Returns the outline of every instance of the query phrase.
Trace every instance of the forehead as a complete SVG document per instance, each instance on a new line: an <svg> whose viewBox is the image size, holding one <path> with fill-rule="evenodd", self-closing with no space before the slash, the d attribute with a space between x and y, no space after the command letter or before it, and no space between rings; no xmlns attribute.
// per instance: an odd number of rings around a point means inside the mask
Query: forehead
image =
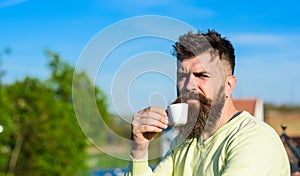
<svg viewBox="0 0 300 176"><path fill-rule="evenodd" d="M212 53L207 52L205 53L204 53L192 58L186 59L180 62L178 62L178 70L183 70L193 72L206 71L208 72L216 69L217 67L218 69L218 56L213 55Z"/></svg>

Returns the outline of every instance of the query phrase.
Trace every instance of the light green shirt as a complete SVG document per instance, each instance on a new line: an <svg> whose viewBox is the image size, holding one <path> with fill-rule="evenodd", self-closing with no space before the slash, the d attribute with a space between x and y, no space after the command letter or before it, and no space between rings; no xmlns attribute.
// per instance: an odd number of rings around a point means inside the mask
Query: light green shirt
<svg viewBox="0 0 300 176"><path fill-rule="evenodd" d="M204 141L196 138L187 140L178 146L178 138L174 140L171 146L171 149L153 171L148 165L148 161L131 160L126 175L141 176L153 175L168 176L193 176L191 175L207 176L286 176L290 175L290 167L288 157L281 141L278 135L273 129L263 122L259 121L248 113L245 111L219 129L210 137Z"/></svg>

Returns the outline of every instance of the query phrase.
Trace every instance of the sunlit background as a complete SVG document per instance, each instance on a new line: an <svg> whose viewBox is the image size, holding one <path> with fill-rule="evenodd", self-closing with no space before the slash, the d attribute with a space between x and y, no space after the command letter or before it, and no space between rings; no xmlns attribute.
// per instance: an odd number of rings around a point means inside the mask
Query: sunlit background
<svg viewBox="0 0 300 176"><path fill-rule="evenodd" d="M300 106L300 79L299 75L300 61L300 1L295 0L289 1L261 1L255 0L246 2L234 0L230 1L208 0L190 0L186 1L174 0L150 0L146 1L138 0L127 0L119 1L115 0L61 1L18 0L0 0L0 44L1 80L3 84L11 84L18 80L22 80L27 76L44 80L52 76L47 65L49 60L45 56L45 50L50 50L58 53L63 61L75 67L83 50L95 36L113 24L125 19L143 15L156 15L170 17L181 21L199 30L204 32L208 29L214 29L231 41L236 51L236 66L237 86L234 92L234 98L258 98L265 103L275 105ZM157 68L173 68L174 64L172 53L174 41L152 38L146 38L129 41L119 46L110 54L98 70L97 77L92 80L106 94L108 111L112 114L122 113L131 116L133 112L152 104L166 107L175 97L175 85L172 79L156 72L151 72L137 77L128 90L128 100L132 109L119 107L115 109L112 97L112 88L111 84L116 72L120 71L128 59L137 59L143 57L142 53L153 51L163 53L166 58L162 64L157 63ZM141 69L138 65L128 63L125 68L134 72L135 69ZM112 34L106 41L115 40ZM0 131L0 136L5 129L2 124ZM141 30L148 30L141 24ZM151 26L159 30L160 26Z"/></svg>
<svg viewBox="0 0 300 176"><path fill-rule="evenodd" d="M300 82L298 74L298 69L300 65L300 40L299 1L288 1L284 2L278 1L271 2L267 1L253 1L249 2L231 1L198 1L194 0L186 1L137 1L133 0L119 1L74 1L70 2L62 1L12 0L0 0L1 36L0 45L10 47L13 51L11 55L2 57L2 69L6 71L3 81L8 83L28 75L40 78L47 78L49 75L43 53L43 49L50 49L59 52L64 60L74 65L87 43L99 32L110 25L126 18L141 15L162 15L178 19L202 31L209 29L214 29L231 40L236 50L237 65L236 72L238 83L234 96L239 97L258 97L267 102L278 104L300 104ZM146 51L152 46L151 50L163 50L167 52L172 51L172 42L164 45L159 45L153 48L155 40L142 46L136 45L137 50ZM109 74L115 70L104 70L99 76ZM111 92L104 85L100 85L106 93ZM136 96L141 97L144 92L139 90ZM124 52L123 56L132 56L129 49L128 53ZM115 59L114 64L122 63L122 61Z"/></svg>

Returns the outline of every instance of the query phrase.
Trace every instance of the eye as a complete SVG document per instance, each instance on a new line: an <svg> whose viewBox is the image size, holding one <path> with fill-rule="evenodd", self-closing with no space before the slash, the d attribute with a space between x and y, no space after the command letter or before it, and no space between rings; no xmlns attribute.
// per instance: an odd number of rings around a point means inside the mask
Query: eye
<svg viewBox="0 0 300 176"><path fill-rule="evenodd" d="M197 72L192 74L196 77L202 78L200 77L205 78L209 78L210 77L208 73L199 72L197 74Z"/></svg>

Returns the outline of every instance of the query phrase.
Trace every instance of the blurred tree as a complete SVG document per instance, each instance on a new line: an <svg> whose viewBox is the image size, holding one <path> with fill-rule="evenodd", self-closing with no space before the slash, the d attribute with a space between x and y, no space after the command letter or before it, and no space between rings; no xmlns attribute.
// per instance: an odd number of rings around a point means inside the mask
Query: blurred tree
<svg viewBox="0 0 300 176"><path fill-rule="evenodd" d="M11 146L14 145L15 141L13 138L14 137L13 135L16 128L14 123L11 117L9 112L12 110L12 106L10 105L6 95L6 91L2 91L1 98L2 101L0 103L1 103L0 114L0 124L3 128L2 134L1 132L0 135L0 175L5 175L10 160L11 152Z"/></svg>
<svg viewBox="0 0 300 176"><path fill-rule="evenodd" d="M86 167L85 162L87 157L86 150L88 144L86 139L78 124L73 108L72 93L72 84L74 68L66 63L62 62L59 55L50 51L46 51L46 54L49 58L49 66L51 70L51 77L45 81L27 77L21 81L17 81L9 85L3 86L3 97L0 112L0 121L5 130L0 135L0 150L1 154L0 161L0 175L71 175L84 174ZM105 97L101 90L96 88L97 91L100 96L96 96L97 101L104 112L106 120L108 118L108 113L106 109ZM89 82L88 77L81 73L85 82ZM85 86L92 88L91 83Z"/></svg>
<svg viewBox="0 0 300 176"><path fill-rule="evenodd" d="M0 102L1 104L2 94L1 96L2 92L2 78L5 74L5 72L2 68L2 60L3 54L6 55L8 55L12 53L12 52L11 48L7 47L6 47L2 50L4 51L0 51Z"/></svg>
<svg viewBox="0 0 300 176"><path fill-rule="evenodd" d="M6 47L2 50L0 50L0 108L0 123L2 130L0 133L0 175L6 175L1 171L6 169L5 167L9 161L10 157L10 146L9 144L13 141L9 139L11 138L10 134L16 129L13 122L11 118L10 119L9 111L12 107L9 103L6 94L7 93L3 91L2 78L5 74L5 72L2 68L2 60L4 55L8 55L11 54L11 49L8 47Z"/></svg>

